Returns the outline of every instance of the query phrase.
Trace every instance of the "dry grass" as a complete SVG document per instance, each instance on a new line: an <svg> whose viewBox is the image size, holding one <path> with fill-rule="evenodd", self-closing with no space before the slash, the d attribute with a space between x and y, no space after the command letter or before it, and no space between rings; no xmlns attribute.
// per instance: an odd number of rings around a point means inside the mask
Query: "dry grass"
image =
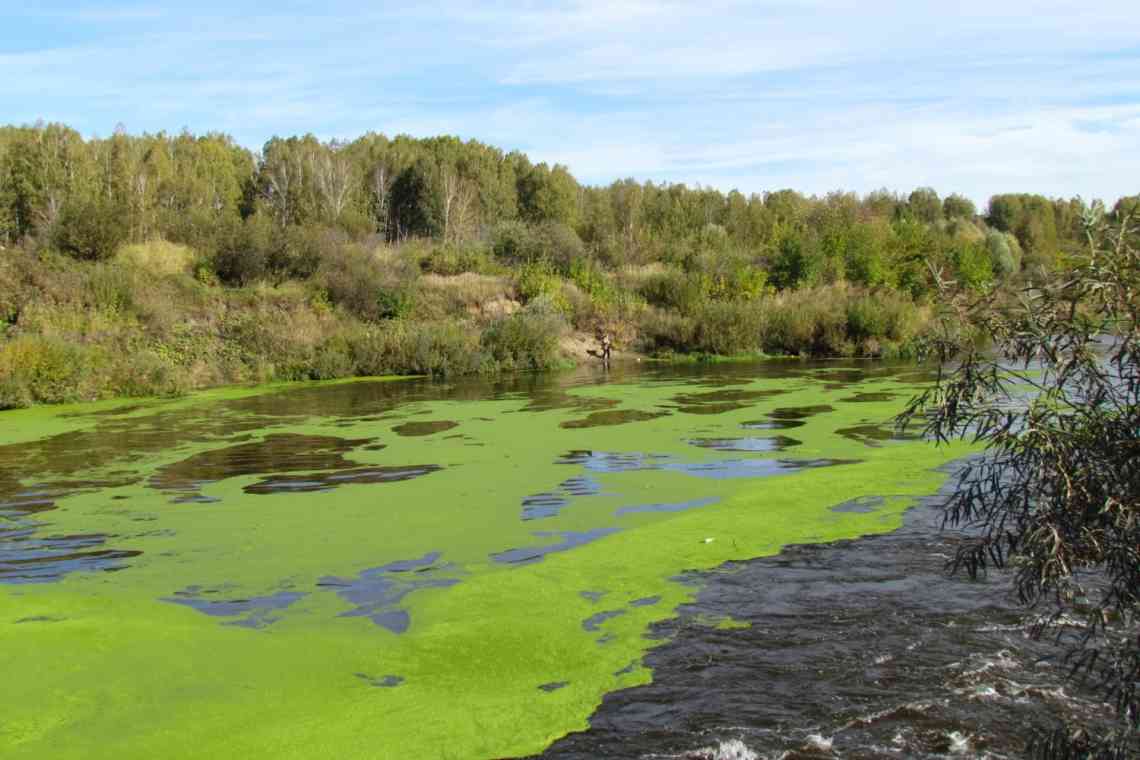
<svg viewBox="0 0 1140 760"><path fill-rule="evenodd" d="M173 275L191 273L197 258L195 252L189 247L157 239L143 243L123 246L116 252L115 261L147 271L157 275Z"/></svg>

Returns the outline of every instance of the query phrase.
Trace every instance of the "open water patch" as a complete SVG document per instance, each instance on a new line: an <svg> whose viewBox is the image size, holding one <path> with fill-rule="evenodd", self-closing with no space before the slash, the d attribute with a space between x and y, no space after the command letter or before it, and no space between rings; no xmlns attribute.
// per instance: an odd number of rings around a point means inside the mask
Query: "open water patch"
<svg viewBox="0 0 1140 760"><path fill-rule="evenodd" d="M542 691L548 693L560 690L568 686L570 681L558 681L556 682L552 682L539 685L537 688Z"/></svg>
<svg viewBox="0 0 1140 760"><path fill-rule="evenodd" d="M801 427L806 424L804 420L770 420L764 420L750 421L741 423L740 427L751 430L783 430Z"/></svg>
<svg viewBox="0 0 1140 760"><path fill-rule="evenodd" d="M560 458L557 463L579 465L591 471L610 473L655 470L680 472L698 477L718 479L765 477L787 474L801 470L860 463L863 460L830 458L800 459L781 458L777 459L745 459L739 458L692 462L679 461L669 455L640 453L602 452L587 450L570 451Z"/></svg>
<svg viewBox="0 0 1140 760"><path fill-rule="evenodd" d="M626 614L628 612L623 609L617 609L598 612L581 621L582 629L588 632L598 632L606 621Z"/></svg>
<svg viewBox="0 0 1140 760"><path fill-rule="evenodd" d="M787 389L774 389L752 390L729 388L706 392L679 394L672 399L678 411L686 414L711 415L726 413L752 407L756 401L787 393Z"/></svg>
<svg viewBox="0 0 1140 760"><path fill-rule="evenodd" d="M516 565L530 564L541 561L549 554L568 551L593 542L619 531L619 528L602 528L586 531L539 531L532 534L539 538L560 538L558 543L516 548L491 554L491 559L500 563Z"/></svg>
<svg viewBox="0 0 1140 760"><path fill-rule="evenodd" d="M346 458L345 454L353 449L374 443L374 438L355 439L282 433L269 435L262 440L202 451L178 462L158 468L147 482L152 488L172 494L176 503L201 500L201 489L206 485L235 477L273 473L325 471L347 471L362 466Z"/></svg>
<svg viewBox="0 0 1140 760"><path fill-rule="evenodd" d="M108 547L106 542L117 537L98 532L54 534L49 533L50 525L37 517L57 508L56 500L72 495L130 484L132 480L59 481L22 488L15 482L4 483L0 492L0 583L18 584L55 582L74 572L115 572L126 568L129 560L143 554L138 550Z"/></svg>
<svg viewBox="0 0 1140 760"><path fill-rule="evenodd" d="M874 448L889 442L910 441L921 440L923 436L919 432L909 431L902 431L888 424L867 423L843 428L836 430L836 434L853 441L859 442L866 446Z"/></svg>
<svg viewBox="0 0 1140 760"><path fill-rule="evenodd" d="M279 620L281 612L307 595L302 592L282 591L267 595L229 598L233 591L227 587L211 588L204 588L200 586L190 586L162 599L165 601L187 606L209 616L216 617L235 618L224 625L259 629L264 628Z"/></svg>
<svg viewBox="0 0 1140 760"><path fill-rule="evenodd" d="M834 406L823 404L821 405L809 405L797 407L787 407L774 409L767 414L773 420L789 421L787 420L798 421L805 420L811 417L830 412L835 411Z"/></svg>
<svg viewBox="0 0 1140 760"><path fill-rule="evenodd" d="M594 479L587 476L577 476L565 480L553 491L540 493L525 497L522 501L522 508L521 519L526 521L556 517L564 507L568 506L572 498L597 495L601 493L601 485Z"/></svg>
<svg viewBox="0 0 1140 760"><path fill-rule="evenodd" d="M431 435L453 429L458 426L458 422L443 420L436 421L413 421L404 423L391 429L399 435L406 437L418 437Z"/></svg>
<svg viewBox="0 0 1140 760"><path fill-rule="evenodd" d="M279 475L270 477L244 487L243 492L251 494L266 494L300 492L321 492L345 485L373 484L405 481L424 476L442 469L440 465L427 464L404 466L379 466L361 467L328 473L318 473L303 475Z"/></svg>
<svg viewBox="0 0 1140 760"><path fill-rule="evenodd" d="M839 400L844 403L877 403L891 401L897 398L897 394L888 392L861 392Z"/></svg>
<svg viewBox="0 0 1140 760"><path fill-rule="evenodd" d="M654 412L635 410L607 410L594 412L581 419L565 421L559 426L566 429L577 429L612 426L656 419L669 415L668 411Z"/></svg>
<svg viewBox="0 0 1140 760"><path fill-rule="evenodd" d="M872 513L881 510L885 504L885 499L881 496L861 496L843 502L832 507L830 511L840 513L862 513L860 514Z"/></svg>
<svg viewBox="0 0 1140 760"><path fill-rule="evenodd" d="M678 608L676 617L653 624L650 636L663 642L646 653L643 664L654 672L650 683L605 694L586 731L565 736L540 755L551 760L586 760L600 757L941 758L948 756L1022 757L1028 729L1052 729L1059 718L1077 716L1095 728L1112 715L1092 688L1067 680L1067 669L1042 659L1052 646L1025 637L1023 614L1009 592L1009 573L996 572L978 581L945 577L945 559L964 535L940 530L942 512L929 501L908 512L902 529L892 533L819 545L789 546L773 557L733 563L689 577L700 584L694 600ZM750 625L728 627L699 624L729 615ZM850 501L870 506L872 498Z"/></svg>
<svg viewBox="0 0 1140 760"><path fill-rule="evenodd" d="M397 634L405 633L411 625L410 613L400 606L405 597L418 590L432 588L448 588L460 582L458 578L445 576L452 568L438 563L441 556L440 552L430 552L419 558L396 561L362 571L355 578L323 577L317 583L318 588L332 590L344 600L354 605L354 609L340 613L338 617L365 617L378 626Z"/></svg>
<svg viewBox="0 0 1140 760"><path fill-rule="evenodd" d="M374 688L393 688L401 685L406 680L402 676L391 674L377 677L368 675L364 673L356 673L355 676L364 681Z"/></svg>
<svg viewBox="0 0 1140 760"><path fill-rule="evenodd" d="M614 514L619 517L627 514L648 513L661 513L682 512L718 503L720 499L716 496L680 502L643 504L619 507Z"/></svg>
<svg viewBox="0 0 1140 760"><path fill-rule="evenodd" d="M737 452L751 452L758 453L778 451L800 445L801 441L785 436L773 436L771 437L712 438L695 438L688 441L693 446L720 451Z"/></svg>

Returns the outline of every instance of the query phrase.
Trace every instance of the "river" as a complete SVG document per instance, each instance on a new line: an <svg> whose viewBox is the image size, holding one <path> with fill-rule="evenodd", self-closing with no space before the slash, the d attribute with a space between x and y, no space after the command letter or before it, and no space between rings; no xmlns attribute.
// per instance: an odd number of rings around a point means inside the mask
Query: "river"
<svg viewBox="0 0 1140 760"><path fill-rule="evenodd" d="M963 446L940 448L891 430L890 419L929 376L913 367L857 362L776 361L736 364L594 367L553 375L441 382L396 379L222 390L177 398L0 413L0 662L7 685L0 699L0 754L6 757L598 757L805 757L1016 756L1027 724L1099 706L1065 691L1059 669L1037 664L1038 646L1024 639L1001 577L979 584L947 580L940 572L954 535L939 533L928 497L947 485L946 466L970 452Z"/></svg>

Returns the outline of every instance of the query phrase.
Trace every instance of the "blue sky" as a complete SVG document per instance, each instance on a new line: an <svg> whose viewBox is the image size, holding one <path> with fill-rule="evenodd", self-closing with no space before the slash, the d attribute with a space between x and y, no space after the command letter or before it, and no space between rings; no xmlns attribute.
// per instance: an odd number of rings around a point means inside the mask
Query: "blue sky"
<svg viewBox="0 0 1140 760"><path fill-rule="evenodd" d="M565 163L583 182L604 183L626 176L757 192L789 187L806 192L900 190L926 185L983 201L994 193L1014 190L1112 199L1140 192L1140 16L1132 3L999 0L934 3L868 0L655 2L626 0L532 3L504 2L371 3L361 2L46 2L0 0L0 122L63 121L87 135L107 135L120 122L130 131L222 130L255 150L270 136L311 132L323 138L352 138L368 130L422 136L449 133L527 152L535 160Z"/></svg>

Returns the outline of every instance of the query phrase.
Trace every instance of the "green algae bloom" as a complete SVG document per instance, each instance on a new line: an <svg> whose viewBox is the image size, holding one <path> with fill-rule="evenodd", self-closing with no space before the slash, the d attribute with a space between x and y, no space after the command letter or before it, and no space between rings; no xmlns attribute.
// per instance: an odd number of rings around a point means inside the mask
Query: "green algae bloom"
<svg viewBox="0 0 1140 760"><path fill-rule="evenodd" d="M923 378L887 367L777 362L521 378L511 383L359 382L217 392L175 400L8 412L0 415L0 655L6 685L0 700L0 757L511 757L537 752L568 732L582 729L605 693L650 681L641 656L656 643L644 635L696 593L678 574L777 552L787 544L821 542L893 530L915 498L935 492L946 476L936 469L967 451L895 436L888 423ZM732 619L708 623L731 630Z"/></svg>

